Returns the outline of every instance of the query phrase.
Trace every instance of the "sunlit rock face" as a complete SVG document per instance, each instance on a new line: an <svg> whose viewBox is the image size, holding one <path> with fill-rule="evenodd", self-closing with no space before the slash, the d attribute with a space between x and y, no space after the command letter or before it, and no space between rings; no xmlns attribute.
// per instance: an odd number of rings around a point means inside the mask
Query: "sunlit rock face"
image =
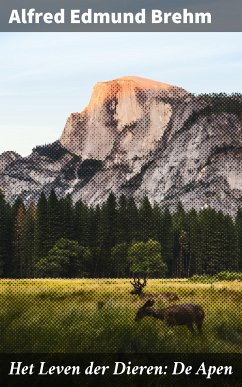
<svg viewBox="0 0 242 387"><path fill-rule="evenodd" d="M194 208L198 210L208 206L233 215L242 204L242 95L222 96L195 96L179 87L136 77L124 77L112 81L96 83L88 106L81 113L72 113L68 119L60 139L53 144L36 147L30 156L23 158L13 152L6 152L0 156L0 188L5 194L8 201L13 202L20 195L26 203L38 200L41 190L48 195L53 188L60 198L70 194L74 201L82 200L91 206L103 203L112 191L118 198L123 194L127 197L134 197L138 204L146 196L153 202L174 209L180 201L187 210Z"/></svg>
<svg viewBox="0 0 242 387"><path fill-rule="evenodd" d="M158 142L162 137L172 115L172 99L186 96L186 92L180 88L166 84L136 77L124 77L112 81L97 83L94 88L92 96L88 106L83 112L72 114L68 120L60 141L65 148L85 159L105 160L115 147L119 149L119 156L117 161L130 161L135 157L144 157L154 150Z"/></svg>

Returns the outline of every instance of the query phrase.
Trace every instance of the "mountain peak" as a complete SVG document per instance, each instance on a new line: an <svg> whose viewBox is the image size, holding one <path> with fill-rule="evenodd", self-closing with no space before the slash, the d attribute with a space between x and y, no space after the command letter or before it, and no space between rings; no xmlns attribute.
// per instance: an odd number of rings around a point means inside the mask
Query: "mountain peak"
<svg viewBox="0 0 242 387"><path fill-rule="evenodd" d="M95 83L97 84L94 87L92 95L89 103L85 111L89 111L96 107L101 105L107 101L115 98L119 99L124 98L128 103L128 99L141 91L148 93L154 96L160 93L162 94L171 92L179 94L181 92L185 92L182 88L165 83L144 78L136 76L125 76L113 80Z"/></svg>
<svg viewBox="0 0 242 387"><path fill-rule="evenodd" d="M109 81L96 83L88 106L80 113L73 114L69 117L60 141L63 146L71 152L85 159L105 160L112 150L114 145L119 143L120 154L122 154L123 159L130 160L136 157L142 157L155 149L162 137L171 117L173 108L171 102L173 100L181 99L189 93L181 88L164 83L135 76L126 76Z"/></svg>
<svg viewBox="0 0 242 387"><path fill-rule="evenodd" d="M113 80L104 82L99 82L97 83L101 85L104 84L112 84L117 83L123 85L121 84L133 83L135 87L139 87L139 88L148 90L149 89L158 89L167 90L176 87L169 84L149 79L136 76L125 76L123 77L117 78Z"/></svg>
<svg viewBox="0 0 242 387"><path fill-rule="evenodd" d="M3 172L7 166L11 164L13 162L19 159L21 159L21 157L18 153L11 151L7 151L0 154L0 172Z"/></svg>
<svg viewBox="0 0 242 387"><path fill-rule="evenodd" d="M48 195L54 188L59 197L71 196L74 202L82 200L90 205L102 204L112 191L118 198L122 195L133 198L139 204L145 196L153 203L157 203L175 210L179 201L187 211L194 207L197 211L208 207L235 215L242 202L242 133L240 112L242 104L242 95L224 96L226 95L194 96L178 87L134 76L128 76L96 84L88 107L81 112L72 113L68 119L60 140L50 145L35 148L31 155L23 158L12 152L6 152L0 155L0 189L12 203L20 196L27 204L38 199L42 191Z"/></svg>

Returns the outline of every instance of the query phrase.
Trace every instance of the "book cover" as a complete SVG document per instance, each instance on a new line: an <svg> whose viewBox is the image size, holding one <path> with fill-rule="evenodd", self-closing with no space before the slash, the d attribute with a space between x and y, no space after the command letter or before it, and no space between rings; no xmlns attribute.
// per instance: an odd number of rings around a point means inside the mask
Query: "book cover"
<svg viewBox="0 0 242 387"><path fill-rule="evenodd" d="M32 386L53 385L90 386L111 384L115 386L190 386L209 385L240 386L242 338L241 318L242 218L242 45L240 1L100 1L71 1L0 0L0 9L0 264L0 384L4 386Z"/></svg>

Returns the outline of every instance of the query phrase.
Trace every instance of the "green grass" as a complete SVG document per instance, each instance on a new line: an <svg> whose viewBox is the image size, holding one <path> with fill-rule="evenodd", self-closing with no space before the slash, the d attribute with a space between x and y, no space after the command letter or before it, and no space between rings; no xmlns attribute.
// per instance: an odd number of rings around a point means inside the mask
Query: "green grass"
<svg viewBox="0 0 242 387"><path fill-rule="evenodd" d="M137 324L134 320L137 309L145 302L130 294L131 286L128 280L111 280L78 279L72 280L0 280L0 352L24 352L29 353L40 352L161 352L241 352L242 347L241 282L237 281L229 282L217 282L213 284L194 283L184 280L149 280L146 292L175 291L180 297L180 303L187 302L200 303L203 307L206 314L204 325L204 332L202 336L191 334L186 327L177 327L174 331L164 326L162 322L148 317ZM156 309L169 304L161 302L155 305Z"/></svg>

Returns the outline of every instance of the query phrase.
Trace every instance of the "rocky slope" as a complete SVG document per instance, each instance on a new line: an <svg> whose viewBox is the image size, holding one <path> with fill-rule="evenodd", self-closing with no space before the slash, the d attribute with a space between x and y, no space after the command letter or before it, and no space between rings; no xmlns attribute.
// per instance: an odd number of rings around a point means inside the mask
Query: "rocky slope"
<svg viewBox="0 0 242 387"><path fill-rule="evenodd" d="M42 190L48 194L53 187L60 197L70 193L75 201L81 199L92 205L103 202L112 190L117 195L134 196L138 202L146 195L153 201L174 208L180 200L187 209L208 206L233 214L242 203L242 99L240 95L226 96L194 96L179 87L135 77L125 77L113 81L98 83L95 87L90 101L86 109L80 113L73 113L68 119L60 140L47 146L35 148L29 157L23 158L12 152L6 152L0 156L0 186L11 203L19 195L27 202L37 199Z"/></svg>

